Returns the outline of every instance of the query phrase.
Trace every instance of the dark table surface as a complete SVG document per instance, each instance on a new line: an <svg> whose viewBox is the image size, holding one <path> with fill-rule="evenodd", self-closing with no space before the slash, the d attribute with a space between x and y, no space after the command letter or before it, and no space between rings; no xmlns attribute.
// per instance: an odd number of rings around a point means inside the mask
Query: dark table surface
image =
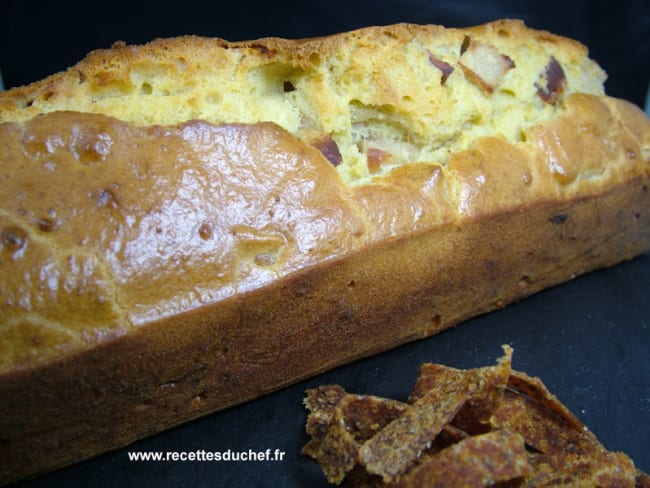
<svg viewBox="0 0 650 488"><path fill-rule="evenodd" d="M117 486L227 486L314 487L326 485L318 465L299 452L307 440L304 428L307 413L302 405L305 389L323 384L338 383L350 392L380 395L405 400L412 386L422 362L437 362L461 368L491 365L502 355L501 345L508 343L514 348L513 367L542 379L548 388L577 415L608 449L626 452L640 469L650 473L650 294L650 255L608 269L594 272L543 292L501 310L475 318L440 334L337 369L239 406L211 415L138 442L128 447L58 471L21 485L27 487L76 486L110 487ZM268 449L285 453L282 461L268 462L189 462L134 462L129 460L128 451L209 451L213 452L264 451Z"/></svg>

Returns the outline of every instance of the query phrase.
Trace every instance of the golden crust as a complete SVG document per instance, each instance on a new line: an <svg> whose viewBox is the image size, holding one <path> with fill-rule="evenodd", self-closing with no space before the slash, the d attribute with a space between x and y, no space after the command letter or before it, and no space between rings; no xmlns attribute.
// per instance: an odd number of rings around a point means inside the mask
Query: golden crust
<svg viewBox="0 0 650 488"><path fill-rule="evenodd" d="M605 74L588 56L586 48L575 41L526 28L520 21L504 20L469 29L445 29L441 27L405 24L367 28L328 37L300 40L271 38L236 43L192 36L157 40L142 46L128 46L118 42L112 49L98 50L68 70L31 85L0 94L0 120L20 122L46 112L68 110L99 113L141 125L175 125L195 118L213 123L255 123L270 120L306 141L316 133L334 140L343 160L337 169L347 185L365 181L370 177L368 152L378 149L390 153L389 163L375 169L382 175L406 161L445 164L449 155L468 148L475 139L488 134L499 135L516 144L530 126L554 116L560 103L572 93L602 94ZM549 78L547 71L554 62L556 75Z"/></svg>
<svg viewBox="0 0 650 488"><path fill-rule="evenodd" d="M11 480L86 457L203 414L224 408L329 368L425 336L585 272L627 259L650 249L650 123L638 108L600 94L602 74L578 43L526 28L519 22L503 21L463 31L403 24L302 41L270 39L240 43L190 37L95 52L77 66L33 85L0 94L0 277L4 301L0 313L0 447L0 480ZM445 111L462 103L509 108L516 117L455 127L455 120L439 129L455 134L440 153L426 152L427 143L397 138L404 132L425 139L424 120L410 113L396 74L379 75L380 66L369 74L374 99L348 104L353 82L370 66L351 64L324 93L314 91L327 76L326 63L357 49L386 49L399 59L416 38L423 46L430 41L453 45L455 53L466 37L500 48L530 45L538 66L529 69L516 49L507 51L517 67L494 76L467 62L481 80L507 80L520 68L528 88L515 96L504 89L487 92L457 70L443 83L439 72L422 107L439 99ZM243 108L224 113L228 120L168 119L167 103L147 98L145 79L132 76L152 68L154 89L189 86L182 99L201 108L206 99L191 101L204 88L197 73L218 69L241 80L253 75L250 87L262 86L271 79L285 89L259 97L225 92ZM565 67L569 86L551 103L536 95L534 83L548 62L547 43ZM277 120L238 120L242 112L260 116L261 101L297 91L303 99L292 99L304 120L295 128L280 116L294 110L283 104ZM393 155L393 165L377 173L356 174L350 158L369 144ZM344 130L328 130L331 112L320 107L339 100L357 120ZM336 168L306 133L330 136L341 150L341 162ZM130 104L152 107L154 124L137 118ZM427 69L446 68L425 58ZM294 69L304 70L305 77L290 77Z"/></svg>
<svg viewBox="0 0 650 488"><path fill-rule="evenodd" d="M576 41L544 31L529 29L521 21L505 19L465 29L455 29L432 25L397 24L380 27L370 27L331 36L294 40L272 37L240 42L230 42L223 39L192 36L157 39L144 45L128 45L117 41L111 48L95 50L79 63L66 71L52 75L28 86L16 88L0 95L0 120L23 120L39 113L50 106L71 98L78 103L82 97L92 96L93 92L108 87L127 93L140 89L132 75L137 71L155 70L157 75L178 76L188 82L207 71L211 73L238 59L247 67L271 61L276 62L291 61L301 68L307 69L319 64L324 59L338 56L353 44L357 49L374 48L379 38L404 45L416 38L425 43L439 39L446 45L460 44L465 36L474 35L484 38L497 39L514 46L522 41L544 47L549 52L559 50L568 62L582 63L588 54L586 47Z"/></svg>
<svg viewBox="0 0 650 488"><path fill-rule="evenodd" d="M187 312L265 286L292 273L339 257L352 256L377 242L429 231L450 222L460 226L467 220L498 214L543 201L567 202L601 195L607 188L647 174L648 164L638 164L642 150L629 131L623 131L605 102L592 96L574 95L566 101L566 115L531 129L526 148L495 137L482 138L470 149L452 155L447 165L406 164L366 184L347 188L322 154L273 124L217 126L195 120L176 127L138 127L99 115L57 112L20 124L4 124L0 131L0 166L5 183L0 189L3 254L10 264L1 270L5 290L0 333L0 371L38 364L119 336L143 324Z"/></svg>

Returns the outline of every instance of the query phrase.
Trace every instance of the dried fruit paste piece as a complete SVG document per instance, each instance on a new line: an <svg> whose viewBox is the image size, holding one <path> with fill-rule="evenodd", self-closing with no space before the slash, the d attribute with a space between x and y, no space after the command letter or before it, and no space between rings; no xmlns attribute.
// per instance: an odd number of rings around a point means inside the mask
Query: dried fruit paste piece
<svg viewBox="0 0 650 488"><path fill-rule="evenodd" d="M492 428L490 421L492 416L499 406L508 382L511 371L512 349L508 346L503 346L505 354L498 362L497 366L485 367L474 370L476 375L477 388L453 420L452 424L474 435L489 432Z"/></svg>
<svg viewBox="0 0 650 488"><path fill-rule="evenodd" d="M420 398L398 418L389 424L363 445L359 451L359 461L370 473L379 475L387 482L402 474L453 418L476 388L473 375L457 375L452 373L437 375L434 386Z"/></svg>
<svg viewBox="0 0 650 488"><path fill-rule="evenodd" d="M534 467L534 474L528 482L530 486L556 486L562 484L586 484L592 486L634 486L636 474L634 464L625 454L608 452L578 418L550 392L538 378L532 378L521 372L513 371L509 379L507 389L500 407L493 418L493 422L496 428L508 428L520 433L531 450L537 451L529 456Z"/></svg>
<svg viewBox="0 0 650 488"><path fill-rule="evenodd" d="M324 385L313 389L307 390L304 404L310 412L307 421L306 432L313 437L313 440L318 440L324 436L329 425L336 405L346 393L344 389L337 385Z"/></svg>
<svg viewBox="0 0 650 488"><path fill-rule="evenodd" d="M477 384L477 388L468 399L452 421L453 425L471 434L485 433L491 430L490 420L499 405L511 373L512 348L504 344L504 356L499 359L496 366L487 367L465 370L456 369L437 364L425 363L420 367L418 379L409 397L409 402L414 402L428 391L436 387L436 378L443 374L448 378L455 376L457 381L468 381L471 377Z"/></svg>
<svg viewBox="0 0 650 488"><path fill-rule="evenodd" d="M650 487L650 477L635 468L631 459L623 453L607 451L577 417L548 390L541 380L511 369L512 349L503 345L504 355L495 366L461 370L437 364L423 364L407 403L371 396L347 394L341 387L327 386L308 391L305 403L310 411L306 431L313 437L302 451L318 460L328 481L359 487L509 486L541 487L572 486L593 486Z"/></svg>
<svg viewBox="0 0 650 488"><path fill-rule="evenodd" d="M629 457L622 453L609 452L603 449L598 452L585 456L572 456L569 451L562 454L548 456L541 453L529 453L529 459L533 469L533 474L527 480L527 486L541 487L570 486L634 487L637 474L633 463Z"/></svg>
<svg viewBox="0 0 650 488"><path fill-rule="evenodd" d="M443 450L420 465L395 483L395 487L403 488L418 487L446 487L450 486L481 487L530 475L532 471L525 448L523 439L519 434L504 430L500 430L467 438Z"/></svg>
<svg viewBox="0 0 650 488"><path fill-rule="evenodd" d="M499 408L493 417L493 427L509 429L520 433L528 445L537 451L547 454L564 453L568 449L576 455L588 454L597 450L599 445L594 436L555 396L550 393L539 379L529 377L521 372L513 372L510 377L508 385Z"/></svg>
<svg viewBox="0 0 650 488"><path fill-rule="evenodd" d="M303 449L303 452L318 461L328 481L332 483L340 483L349 471L353 469L357 463L360 444L371 437L409 408L405 403L373 396L347 394L341 387L331 387L309 390L306 403L311 412L308 418L308 431L313 437Z"/></svg>

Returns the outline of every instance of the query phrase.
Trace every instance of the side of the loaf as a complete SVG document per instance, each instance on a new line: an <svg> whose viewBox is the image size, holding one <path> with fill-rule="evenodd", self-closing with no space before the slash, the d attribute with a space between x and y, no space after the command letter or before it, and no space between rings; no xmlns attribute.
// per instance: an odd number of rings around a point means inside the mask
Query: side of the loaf
<svg viewBox="0 0 650 488"><path fill-rule="evenodd" d="M141 127L96 114L57 111L23 123L7 123L0 126L1 209L3 306L0 310L0 373L43 364L122 336L164 318L175 317L269 285L292 274L334 260L352 258L377 243L403 239L450 224L461 227L468 222L544 202L569 203L597 197L636 178L647 178L648 121L640 110L624 102L588 95L572 95L565 103L564 112L554 120L534 126L526 133L527 142L515 145L500 137L479 138L468 150L454 153L444 166L427 163L407 164L366 184L347 187L322 153L272 123L215 125L195 120L176 127Z"/></svg>
<svg viewBox="0 0 650 488"><path fill-rule="evenodd" d="M192 213L197 205L170 189L171 174L160 191L173 215L183 215L197 243L231 244L237 252L230 283L251 284L237 294L226 283L222 297L207 295L180 313L173 301L145 312L137 303L151 297L180 296L184 290L139 286L135 278L122 282L120 275L145 272L153 261L139 262L166 242L174 251L163 266L171 275L154 274L143 278L179 286L189 277L197 282L211 274L215 286L223 280L217 260L184 261L172 241L150 239L157 235L171 236L176 221L146 220L156 213L139 199L141 250L113 271L112 291L126 286L122 299L112 303L94 288L107 285L106 274L97 278L92 265L78 266L69 254L59 271L40 245L57 235L60 257L68 246L78 246L79 235L107 245L103 258L112 263L110 249L120 250L118 237L128 233L127 221L136 222L124 184L98 191L80 190L72 218L60 210L51 222L29 217L44 199L18 199L24 211L2 216L15 222L2 228L28 239L4 239L2 252L5 263L36 259L25 271L10 276L3 265L3 286L8 288L17 276L43 276L51 287L60 280L60 296L95 305L79 308L48 304L37 281L28 292L14 289L18 307L30 303L34 310L4 317L5 346L13 340L16 366L6 365L0 378L0 453L3 459L1 479L7 481L46 471L120 446L198 416L239 403L343 363L430 335L468 318L502 306L587 271L628 259L650 248L650 182L647 162L641 161L641 141L648 136L648 122L638 109L611 100L610 117L593 117L606 105L600 98L581 99L572 118L594 134L616 134L616 148L576 135L551 151L541 141L558 139L567 120L536 128L537 149L525 154L500 140L488 139L450 161L451 174L426 164L393 174L380 184L343 191L329 162L319 153L273 125L212 127L211 147L260 149L253 154L262 160L316 165L317 173L293 172L281 165L288 186L318 177L328 198L307 192L300 201L288 189L286 207L272 195L275 226L280 225L279 214L299 211L298 221L289 218L286 230L313 214L313 208L340 199L334 219L337 228L323 233L320 258L312 236L298 233L305 241L294 245L287 261L282 239L270 237L270 226L252 227L259 215L242 227L220 229L207 216L221 215L218 204L214 214ZM131 315L100 327L92 322L76 325L76 321L107 305L123 307ZM71 318L64 331L78 340L66 349L42 322L29 323L42 304L51 324ZM548 164L558 165L557 150L576 155L592 154L589 161L574 157L562 161L572 193L563 194ZM109 123L101 116L52 114L59 127L80 119ZM92 221L100 214L112 232L87 230L82 214ZM453 188L465 196L462 207L453 211L445 195ZM272 280L274 263L299 267ZM327 230L323 214L318 212L311 229ZM83 185L79 159L68 156ZM76 218L81 234L65 234ZM595 173L606 149L607 170ZM136 142L134 133L126 131L122 145ZM354 240L327 240L336 231ZM548 172L540 187L530 182ZM258 210L270 218L263 200ZM263 177L278 182L272 170ZM367 227L370 217L382 225ZM340 214L353 201L355 210ZM178 245L188 241L180 231ZM44 360L32 355L41 348ZM182 202L188 205L188 212L179 211ZM192 255L200 246L184 249ZM408 211L409 203L422 211ZM599 129L587 122L598 120Z"/></svg>
<svg viewBox="0 0 650 488"><path fill-rule="evenodd" d="M434 333L476 315L497 308L592 269L609 266L647 250L650 242L650 195L648 179L640 177L609 189L603 196L569 202L539 203L458 225L451 224L409 238L378 244L362 252L293 275L264 288L225 300L216 306L203 308L151 324L94 348L38 367L1 375L0 381L0 426L2 465L0 477L5 482L36 474L105 452L199 416L237 404L328 369Z"/></svg>

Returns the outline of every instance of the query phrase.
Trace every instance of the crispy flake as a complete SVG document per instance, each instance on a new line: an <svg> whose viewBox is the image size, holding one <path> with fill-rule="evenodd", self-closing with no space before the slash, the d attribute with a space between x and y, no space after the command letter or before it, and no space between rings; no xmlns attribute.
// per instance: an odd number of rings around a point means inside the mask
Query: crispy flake
<svg viewBox="0 0 650 488"><path fill-rule="evenodd" d="M351 470L357 463L357 456L359 445L345 427L345 420L342 412L340 408L335 408L330 426L325 435L318 445L313 446L307 454L315 454L313 457L319 462L328 481L332 483L340 483L344 478L347 472Z"/></svg>
<svg viewBox="0 0 650 488"><path fill-rule="evenodd" d="M650 488L650 475L644 473L639 470L637 470L636 474L635 487L640 488Z"/></svg>
<svg viewBox="0 0 650 488"><path fill-rule="evenodd" d="M638 474L632 461L625 454L609 452L603 449L596 453L586 456L576 456L564 455L548 456L538 453L528 455L534 471L527 481L528 486L542 487L551 486L601 486L634 487Z"/></svg>
<svg viewBox="0 0 650 488"><path fill-rule="evenodd" d="M445 487L450 486L481 487L530 475L532 471L525 448L523 439L518 434L507 431L494 431L489 433L470 437L455 444L433 456L397 482L395 487Z"/></svg>
<svg viewBox="0 0 650 488"><path fill-rule="evenodd" d="M323 388L308 391L305 402L310 410L307 425L307 431L313 438L303 447L303 452L318 461L327 479L332 483L340 483L349 471L353 469L357 463L360 443L370 438L378 431L396 418L408 407L404 403L372 396L346 394L341 387L328 386Z"/></svg>
<svg viewBox="0 0 650 488"><path fill-rule="evenodd" d="M404 472L407 468L430 444L456 414L477 386L471 377L462 378L458 381L447 381L446 375L440 375L435 388L427 392L420 398L398 418L389 424L376 435L364 444L359 451L360 461L370 473L380 475L386 481L390 481Z"/></svg>
<svg viewBox="0 0 650 488"><path fill-rule="evenodd" d="M586 429L582 423L562 405L556 397L552 395L538 379L531 378L522 373L513 373L509 380L509 386L505 392L500 406L493 418L494 428L506 428L519 432L524 438L527 444L536 450L549 455L566 452L568 447L571 452L577 455L587 455L596 451L599 447L594 435Z"/></svg>
<svg viewBox="0 0 650 488"><path fill-rule="evenodd" d="M608 452L578 418L569 411L545 386L538 378L532 378L520 372L513 371L508 381L508 386L499 410L494 417L495 426L514 430L520 433L529 447L536 452L531 457L531 462L535 468L535 473L530 482L530 486L556 486L562 484L602 486L634 486L635 468L631 460L625 454Z"/></svg>
<svg viewBox="0 0 650 488"><path fill-rule="evenodd" d="M418 379L409 397L409 401L413 402L432 389L436 388L436 382L440 376L445 375L447 381L469 381L475 381L477 385L476 391L472 394L453 420L454 425L472 434L486 433L491 429L490 420L499 405L508 381L511 371L512 347L503 346L505 355L501 358L496 366L473 369L463 371L436 364L427 363L421 366Z"/></svg>
<svg viewBox="0 0 650 488"><path fill-rule="evenodd" d="M650 477L636 469L631 459L622 453L607 451L576 417L546 387L541 380L511 369L512 349L504 345L504 355L495 366L463 370L427 363L422 366L407 403L370 396L347 394L341 387L327 386L308 391L305 403L310 412L306 429L312 438L302 451L317 460L329 481L358 487L487 486L514 487L589 486L650 487Z"/></svg>
<svg viewBox="0 0 650 488"><path fill-rule="evenodd" d="M337 385L324 385L307 391L304 403L310 413L307 423L306 430L308 434L318 439L324 436L327 429L331 421L335 406L346 393L343 388Z"/></svg>
<svg viewBox="0 0 650 488"><path fill-rule="evenodd" d="M567 407L560 402L558 398L549 391L539 378L531 377L522 372L512 371L508 379L508 387L515 390L520 394L528 397L539 406L555 413L572 427L577 430L584 430L585 426Z"/></svg>
<svg viewBox="0 0 650 488"><path fill-rule="evenodd" d="M489 432L491 428L490 422L492 416L498 409L511 373L512 348L504 346L505 355L501 358L496 366L480 368L475 370L477 388L453 420L454 425L474 435Z"/></svg>

